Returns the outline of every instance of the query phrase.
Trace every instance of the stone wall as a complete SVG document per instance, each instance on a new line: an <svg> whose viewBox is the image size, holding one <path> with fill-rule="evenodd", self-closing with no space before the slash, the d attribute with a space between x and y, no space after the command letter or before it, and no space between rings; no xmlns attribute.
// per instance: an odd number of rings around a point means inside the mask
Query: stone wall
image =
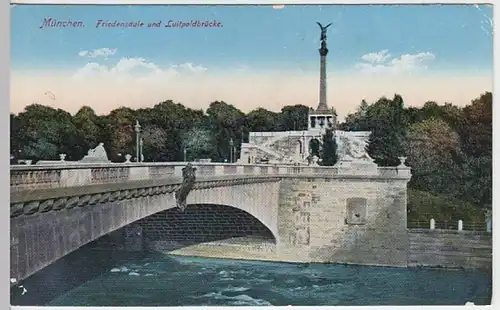
<svg viewBox="0 0 500 310"><path fill-rule="evenodd" d="M407 251L408 245L406 229L406 180L396 180L343 178L333 178L329 179L283 179L280 191L280 203L278 215L278 230L281 243L278 251L282 257L295 261L303 261L395 266L405 267L407 263Z"/></svg>
<svg viewBox="0 0 500 310"><path fill-rule="evenodd" d="M491 233L481 232L442 230L418 229L413 229L409 231L409 245L408 266L413 267L421 266L430 267L463 268L481 268L490 269L492 266L492 237Z"/></svg>
<svg viewBox="0 0 500 310"><path fill-rule="evenodd" d="M147 249L162 251L168 251L196 244L230 239L249 236L255 237L258 239L266 239L274 241L274 237L268 228L267 228L253 216L246 212L233 207L218 205L189 205L187 209L183 212L176 208L160 212L146 218L139 220L136 224L141 226Z"/></svg>

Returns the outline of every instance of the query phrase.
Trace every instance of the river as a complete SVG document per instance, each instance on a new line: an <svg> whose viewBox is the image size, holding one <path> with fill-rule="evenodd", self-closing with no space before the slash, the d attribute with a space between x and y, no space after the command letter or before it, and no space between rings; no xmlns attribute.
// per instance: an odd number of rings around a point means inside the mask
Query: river
<svg viewBox="0 0 500 310"><path fill-rule="evenodd" d="M462 305L471 300L477 304L489 304L491 299L491 277L489 272L445 270L391 268L324 264L295 264L172 256L156 253L137 253L88 249L81 249L52 264L21 283L27 291L23 294L21 288L15 287L11 290L11 305L80 306L220 306L321 305Z"/></svg>

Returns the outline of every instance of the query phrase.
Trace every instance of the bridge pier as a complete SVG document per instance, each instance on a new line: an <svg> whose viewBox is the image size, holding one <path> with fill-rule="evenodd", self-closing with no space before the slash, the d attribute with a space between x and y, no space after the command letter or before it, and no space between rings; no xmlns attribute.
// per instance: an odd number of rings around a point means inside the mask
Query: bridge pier
<svg viewBox="0 0 500 310"><path fill-rule="evenodd" d="M408 241L406 225L406 185L409 178L384 178L377 176L369 178L365 176L344 176L340 178L289 178L282 180L280 191L280 204L278 214L278 230L281 243L277 245L278 256L282 256L283 260L310 262L347 263L367 265L380 265L406 267L407 263Z"/></svg>

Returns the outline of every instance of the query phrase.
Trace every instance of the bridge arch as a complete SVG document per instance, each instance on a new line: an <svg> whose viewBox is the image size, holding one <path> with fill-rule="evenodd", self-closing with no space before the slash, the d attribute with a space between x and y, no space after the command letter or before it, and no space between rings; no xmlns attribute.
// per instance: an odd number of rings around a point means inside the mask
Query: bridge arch
<svg viewBox="0 0 500 310"><path fill-rule="evenodd" d="M142 233L141 239L146 249L164 251L170 251L193 245L203 243L220 241L231 242L236 239L239 242L255 241L275 244L276 238L267 226L251 214L237 207L225 205L201 204L191 204L183 211L177 208L168 209L149 216L131 224L131 226L139 226Z"/></svg>
<svg viewBox="0 0 500 310"><path fill-rule="evenodd" d="M190 193L187 199L187 204L197 205L201 204L208 205L221 205L230 206L246 212L254 217L269 229L278 243L278 223L277 219L278 215L279 195L279 183L258 183L246 185L236 185L230 188L226 187L219 188L216 192L210 189L203 189L194 191Z"/></svg>
<svg viewBox="0 0 500 310"><path fill-rule="evenodd" d="M27 216L20 216L11 218L11 277L19 281L23 279L90 242L148 216L169 209L175 208L176 204L173 191L155 195L132 195L131 191L126 190L117 195L113 195L113 200L99 204L90 195L78 197L74 206L57 211L40 212ZM219 184L210 188L194 189L188 196L187 201L188 205L205 204L233 206L250 214L269 229L273 236L277 237L277 219L279 200L279 181L273 180L268 182L240 184ZM88 201L95 201L91 206Z"/></svg>

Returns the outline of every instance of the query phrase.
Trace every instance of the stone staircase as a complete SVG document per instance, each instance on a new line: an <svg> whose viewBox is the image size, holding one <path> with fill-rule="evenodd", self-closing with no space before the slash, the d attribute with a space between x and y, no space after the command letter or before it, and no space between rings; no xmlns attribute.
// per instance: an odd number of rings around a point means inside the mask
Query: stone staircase
<svg viewBox="0 0 500 310"><path fill-rule="evenodd" d="M297 150L297 137L291 137L285 136L280 139L276 140L273 144L269 145L269 148L275 150L280 150L280 152L284 158L288 158L295 159ZM307 153L308 145L304 145L306 146L303 146L303 151L306 155Z"/></svg>
<svg viewBox="0 0 500 310"><path fill-rule="evenodd" d="M269 147L275 143L276 142L280 140L288 137L288 135L282 135L276 134L278 135L274 136L270 139L266 141L262 146Z"/></svg>
<svg viewBox="0 0 500 310"><path fill-rule="evenodd" d="M269 155L275 159L278 159L283 158L283 154L281 154L270 148L269 147L255 144L248 144L250 147L259 149L261 151L268 155Z"/></svg>

